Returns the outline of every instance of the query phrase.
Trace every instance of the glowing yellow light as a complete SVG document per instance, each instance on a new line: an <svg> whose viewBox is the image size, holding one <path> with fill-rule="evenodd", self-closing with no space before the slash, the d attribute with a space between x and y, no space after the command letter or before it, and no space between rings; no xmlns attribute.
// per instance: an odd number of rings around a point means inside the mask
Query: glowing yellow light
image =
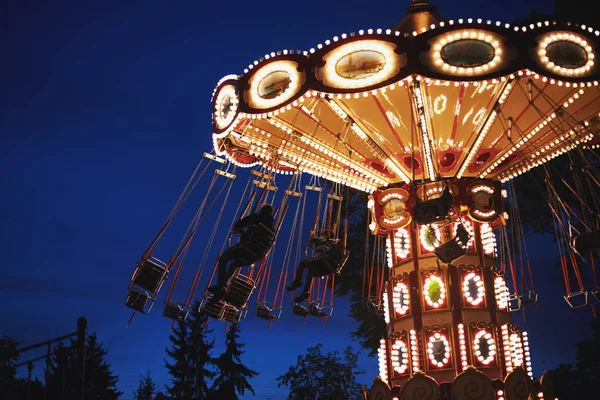
<svg viewBox="0 0 600 400"><path fill-rule="evenodd" d="M508 308L509 300L509 292L505 282L504 278L500 276L496 276L494 280L494 284L496 300L498 309L502 310L506 310Z"/></svg>
<svg viewBox="0 0 600 400"><path fill-rule="evenodd" d="M446 289L444 283L441 278L435 275L432 275L426 278L424 286L423 285L424 298L427 304L432 307L437 309L438 308L445 303L446 295ZM430 296L430 288L433 283L436 283L439 289L438 299L434 301Z"/></svg>
<svg viewBox="0 0 600 400"><path fill-rule="evenodd" d="M406 315L409 310L409 295L408 288L406 284L402 282L398 282L394 287L393 294L393 300L394 308L397 313L401 315Z"/></svg>
<svg viewBox="0 0 600 400"><path fill-rule="evenodd" d="M502 55L504 51L503 45L497 36L489 32L477 30L465 29L458 31L452 32L445 35L436 40L432 45L433 50L431 56L434 63L443 70L452 74L462 76L472 76L492 72L499 67L502 61ZM494 49L494 57L488 63L474 67L464 67L452 65L445 62L442 58L441 53L444 46L457 41L466 39L475 40L487 43Z"/></svg>
<svg viewBox="0 0 600 400"><path fill-rule="evenodd" d="M379 375L384 382L388 382L387 370L387 366L386 343L385 339L381 339L380 342L380 346L378 350L379 371Z"/></svg>
<svg viewBox="0 0 600 400"><path fill-rule="evenodd" d="M551 71L559 75L568 76L579 76L588 74L594 65L595 54L592 48L587 42L584 37L579 35L568 32L552 32L543 36L538 46L538 54L543 65ZM587 60L583 66L574 68L557 65L548 58L547 51L548 46L556 42L560 42L564 41L572 43L582 48L586 52Z"/></svg>
<svg viewBox="0 0 600 400"><path fill-rule="evenodd" d="M225 129L233 122L237 111L239 102L235 87L232 85L226 85L218 92L215 104L214 116L215 124L218 129Z"/></svg>
<svg viewBox="0 0 600 400"><path fill-rule="evenodd" d="M432 365L440 368L445 366L449 363L450 359L450 346L447 337L443 334L437 332L429 338L427 351L429 359ZM439 355L434 352L434 344L442 342L443 348L443 355L442 360L438 360L435 356Z"/></svg>
<svg viewBox="0 0 600 400"><path fill-rule="evenodd" d="M279 60L266 65L258 70L250 79L250 89L248 92L248 102L252 107L260 109L267 109L275 107L292 98L298 91L304 80L304 74L297 71L298 67L297 63L287 60ZM281 72L287 74L289 81L286 88L273 98L266 98L261 96L259 92L261 82L267 77L275 72Z"/></svg>
<svg viewBox="0 0 600 400"><path fill-rule="evenodd" d="M397 339L392 346L391 353L392 365L395 371L399 374L404 374L408 369L408 353L406 344L401 339Z"/></svg>
<svg viewBox="0 0 600 400"><path fill-rule="evenodd" d="M496 352L496 348L494 340L491 333L490 333L485 330L479 330L475 335L473 343L473 347L474 353L477 358L482 364L487 365L494 361ZM483 355L480 348L480 344L483 339L486 343L488 348L487 355Z"/></svg>
<svg viewBox="0 0 600 400"><path fill-rule="evenodd" d="M419 346L418 335L417 331L413 330L410 330L410 343L411 351L412 365L412 369L413 373L420 370Z"/></svg>
<svg viewBox="0 0 600 400"><path fill-rule="evenodd" d="M355 89L362 88L374 85L384 81L397 73L399 69L399 57L394 51L396 46L387 42L376 40L362 40L343 45L333 50L323 57L326 63L323 69L323 82L329 86L341 88ZM375 73L367 75L363 77L353 79L340 76L336 70L336 66L341 59L353 53L363 51L369 51L378 53L382 55L385 61L382 69Z"/></svg>
<svg viewBox="0 0 600 400"><path fill-rule="evenodd" d="M520 337L518 333L512 333L509 338L511 354L512 363L513 367L522 366L524 361L524 354L523 345Z"/></svg>
<svg viewBox="0 0 600 400"><path fill-rule="evenodd" d="M485 292L484 285L481 277L473 272L469 272L465 277L463 283L463 294L467 302L471 305L477 306L481 304L484 300ZM471 284L474 284L476 287L476 292L475 297L472 296L470 288Z"/></svg>

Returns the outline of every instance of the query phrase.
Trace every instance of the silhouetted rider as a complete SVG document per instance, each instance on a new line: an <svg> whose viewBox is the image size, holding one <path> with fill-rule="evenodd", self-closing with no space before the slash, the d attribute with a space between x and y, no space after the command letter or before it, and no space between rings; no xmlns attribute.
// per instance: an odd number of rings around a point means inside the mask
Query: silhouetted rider
<svg viewBox="0 0 600 400"><path fill-rule="evenodd" d="M207 290L215 295L214 300L219 299L223 297L225 293L225 285L238 268L253 264L261 259L266 253L268 248L261 251L260 246L255 246L256 234L265 234L258 230L258 225L262 225L272 232L274 230L273 225L273 206L266 204L261 207L260 212L251 214L237 221L233 227L232 232L240 236L239 242L225 250L220 256L217 267L218 274L217 283Z"/></svg>
<svg viewBox="0 0 600 400"><path fill-rule="evenodd" d="M317 235L312 231L306 246L312 248L314 256L300 262L297 267L295 274L295 278L287 288L288 291L292 291L300 287L303 283L302 278L304 270L308 269L307 275L303 290L294 300L297 303L301 302L308 298L313 277L321 277L338 272L342 269L348 257L348 253L339 239L335 239L332 231L326 230Z"/></svg>

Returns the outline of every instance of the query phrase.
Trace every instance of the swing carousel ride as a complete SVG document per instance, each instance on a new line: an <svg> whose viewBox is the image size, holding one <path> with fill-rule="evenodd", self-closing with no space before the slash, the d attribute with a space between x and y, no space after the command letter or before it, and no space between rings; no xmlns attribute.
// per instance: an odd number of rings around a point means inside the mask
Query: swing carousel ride
<svg viewBox="0 0 600 400"><path fill-rule="evenodd" d="M225 297L217 300L205 289L198 309L213 319L236 323L246 316L253 296L256 317L272 322L279 319L284 307L285 288L299 259L307 233L330 228L344 244L347 236L347 201L350 189L368 193L369 218L364 273L364 304L387 321L388 331L379 348L380 374L369 398L412 398L501 399L554 398L549 384L533 384L527 334L511 323L511 313L537 302L513 178L531 171L551 210L568 304L575 309L600 300L594 265L600 243L597 154L600 125L600 70L595 60L600 32L588 26L547 21L521 26L472 19L452 21L441 17L427 1L414 0L405 17L390 29L369 30L337 36L305 52L292 50L270 53L249 65L243 74L223 77L213 93L213 152L204 156L158 235L136 266L125 304L137 312L149 313L163 284L170 278L162 315L175 320L186 319L206 265L213 265L209 253L225 214L234 208L226 203L235 178L244 168L252 171L229 225L268 202L276 211L274 232L265 228L244 248L249 258L261 260L238 271L228 283ZM167 263L155 257L157 243L203 176L208 186L184 236ZM210 215L213 219L206 247L185 301L171 299L192 239ZM332 314L335 273L315 278L306 304L289 301L292 314L327 319ZM560 177L550 161L559 156L571 165L572 185ZM216 261L208 279L207 289L215 276ZM221 247L221 252L235 236L230 234Z"/></svg>

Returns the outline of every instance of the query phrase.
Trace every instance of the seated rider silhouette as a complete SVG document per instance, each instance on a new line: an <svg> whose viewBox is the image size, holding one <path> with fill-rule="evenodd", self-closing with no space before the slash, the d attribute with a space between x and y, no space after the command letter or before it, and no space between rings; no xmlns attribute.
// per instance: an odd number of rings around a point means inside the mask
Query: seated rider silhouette
<svg viewBox="0 0 600 400"><path fill-rule="evenodd" d="M225 287L228 281L233 275L237 269L246 266L253 264L261 259L266 252L256 253L252 254L252 250L257 250L256 246L250 241L254 235L258 225L261 224L273 232L273 206L266 204L261 207L260 212L251 214L237 221L234 225L232 231L240 236L239 242L225 250L219 258L217 267L218 273L217 283L208 289L209 292L213 293L215 301L221 299L225 294Z"/></svg>
<svg viewBox="0 0 600 400"><path fill-rule="evenodd" d="M303 283L302 278L304 270L308 268L308 272L302 293L294 299L294 302L299 303L305 300L309 297L310 288L314 277L322 277L329 274L339 272L344 265L348 257L348 253L339 239L335 239L333 232L329 230L326 230L317 235L313 230L307 243L307 247L312 247L314 256L300 262L297 267L295 274L295 278L287 288L288 291L292 291L300 287Z"/></svg>

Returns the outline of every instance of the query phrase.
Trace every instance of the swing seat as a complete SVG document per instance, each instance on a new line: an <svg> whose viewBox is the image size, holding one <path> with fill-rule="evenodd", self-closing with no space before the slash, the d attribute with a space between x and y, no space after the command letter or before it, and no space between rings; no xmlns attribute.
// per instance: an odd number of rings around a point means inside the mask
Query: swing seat
<svg viewBox="0 0 600 400"><path fill-rule="evenodd" d="M246 305L251 295L256 287L255 281L244 275L238 274L232 278L229 282L227 291L223 299L225 303L227 303L237 308L244 308Z"/></svg>
<svg viewBox="0 0 600 400"><path fill-rule="evenodd" d="M340 273L346 262L349 256L349 252L341 246L333 246L326 256L315 257L308 260L309 268L312 268L316 276L323 277L335 273Z"/></svg>
<svg viewBox="0 0 600 400"><path fill-rule="evenodd" d="M508 305L509 311L518 311L522 309L523 307L522 301L522 297L519 295L510 295L508 301Z"/></svg>
<svg viewBox="0 0 600 400"><path fill-rule="evenodd" d="M589 304L588 297L588 291L578 291L580 292L575 292L568 295L563 296L564 298L571 308L578 308L586 306Z"/></svg>
<svg viewBox="0 0 600 400"><path fill-rule="evenodd" d="M293 304L292 309L293 314L298 316L305 317L309 314L309 313L308 309L304 306L300 304Z"/></svg>
<svg viewBox="0 0 600 400"><path fill-rule="evenodd" d="M538 295L537 293L532 291L527 291L529 292L525 295L521 295L521 303L523 307L528 306L526 305L534 304L538 302Z"/></svg>
<svg viewBox="0 0 600 400"><path fill-rule="evenodd" d="M438 197L430 200L420 201L417 200L413 209L413 217L416 223L422 225L427 225L447 219L454 202L452 194L451 195L449 185L446 185L442 194Z"/></svg>
<svg viewBox="0 0 600 400"><path fill-rule="evenodd" d="M308 312L309 314L318 318L327 318L331 316L333 311L333 307L332 305L322 306L321 305L319 301L316 301L308 303Z"/></svg>
<svg viewBox="0 0 600 400"><path fill-rule="evenodd" d="M152 306L153 302L148 294L144 291L136 289L130 289L127 297L125 303L126 306L136 311L146 314L148 314ZM150 302L149 308L147 307L149 300Z"/></svg>
<svg viewBox="0 0 600 400"><path fill-rule="evenodd" d="M206 315L211 318L218 320L222 319L225 313L225 308L226 304L221 300L215 302L212 295L206 295L202 300L199 307L198 312Z"/></svg>
<svg viewBox="0 0 600 400"><path fill-rule="evenodd" d="M596 301L600 303L600 287L597 287L591 292L594 297L596 300Z"/></svg>
<svg viewBox="0 0 600 400"><path fill-rule="evenodd" d="M467 253L467 249L468 243L471 238L470 235L461 223L457 227L457 233L454 238L434 249L434 253L441 262L448 264L461 257Z"/></svg>
<svg viewBox="0 0 600 400"><path fill-rule="evenodd" d="M600 247L600 230L586 233L576 236L572 240L572 246L579 255L583 257L587 257L590 251Z"/></svg>
<svg viewBox="0 0 600 400"><path fill-rule="evenodd" d="M132 281L133 283L142 288L147 290L152 293L156 293L166 278L167 272L167 265L163 262L153 257L151 257L138 263Z"/></svg>
<svg viewBox="0 0 600 400"><path fill-rule="evenodd" d="M189 307L172 301L169 301L164 304L163 311L163 316L164 316L175 321L185 321L189 313Z"/></svg>
<svg viewBox="0 0 600 400"><path fill-rule="evenodd" d="M279 319L281 315L282 311L282 307L276 308L270 303L265 302L261 302L256 305L256 316L263 319L270 321Z"/></svg>
<svg viewBox="0 0 600 400"><path fill-rule="evenodd" d="M377 298L375 297L371 297L365 300L365 304L367 311L378 316L384 316L385 314L385 307L383 303L377 302Z"/></svg>
<svg viewBox="0 0 600 400"><path fill-rule="evenodd" d="M242 318L242 313L235 307L231 305L227 304L225 304L224 311L224 313L221 319L228 322L235 323L239 322Z"/></svg>
<svg viewBox="0 0 600 400"><path fill-rule="evenodd" d="M262 224L258 224L247 234L248 236L244 238L242 242L238 243L239 249L240 259L243 260L245 265L250 265L262 259L267 253L273 244L275 239L275 233L271 230Z"/></svg>

